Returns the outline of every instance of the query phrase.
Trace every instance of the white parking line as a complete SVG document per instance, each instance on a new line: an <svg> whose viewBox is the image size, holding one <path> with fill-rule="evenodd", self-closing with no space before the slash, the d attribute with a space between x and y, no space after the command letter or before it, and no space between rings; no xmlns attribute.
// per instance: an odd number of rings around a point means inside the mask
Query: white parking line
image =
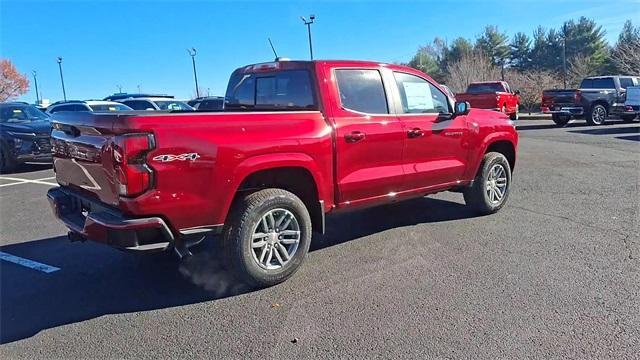
<svg viewBox="0 0 640 360"><path fill-rule="evenodd" d="M9 254L4 252L0 252L0 260L4 260L39 271L47 273L51 273L60 270L59 268L41 263Z"/></svg>
<svg viewBox="0 0 640 360"><path fill-rule="evenodd" d="M44 181L44 180L48 180L55 179L55 177L50 177L38 179L33 179L35 180L29 179L16 178L10 177L0 176L0 180L7 180L14 181L16 182L5 184L0 184L0 187L11 186L21 184L25 184L29 183L40 184L45 185L56 186L59 184Z"/></svg>

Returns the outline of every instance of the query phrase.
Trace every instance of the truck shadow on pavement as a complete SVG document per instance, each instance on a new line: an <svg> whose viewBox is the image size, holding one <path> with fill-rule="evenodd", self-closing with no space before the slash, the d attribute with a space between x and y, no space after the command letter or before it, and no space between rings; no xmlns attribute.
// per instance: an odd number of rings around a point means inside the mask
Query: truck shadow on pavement
<svg viewBox="0 0 640 360"><path fill-rule="evenodd" d="M0 343L4 344L33 336L43 330L80 322L106 315L161 309L215 300L252 291L248 286L237 283L222 265L219 238L209 239L193 250L194 255L182 264L171 254L138 255L117 251L96 243L71 244L64 236L43 239L4 246L0 250L15 255L58 267L59 271L47 274L6 262L0 263ZM437 199L424 198L335 216L327 218L327 235L314 237L310 251L316 251L389 229L422 223L430 223L474 217L474 213L461 204Z"/></svg>

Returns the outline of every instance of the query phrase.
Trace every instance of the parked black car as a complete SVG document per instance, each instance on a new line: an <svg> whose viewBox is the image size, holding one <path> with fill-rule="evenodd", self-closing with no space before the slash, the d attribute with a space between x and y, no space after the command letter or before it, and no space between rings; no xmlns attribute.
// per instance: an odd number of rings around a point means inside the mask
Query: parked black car
<svg viewBox="0 0 640 360"><path fill-rule="evenodd" d="M50 141L51 125L48 115L39 110L34 106L26 103L12 102L12 103L0 103L0 173L4 173L12 171L18 164L26 162L52 162L51 145Z"/></svg>
<svg viewBox="0 0 640 360"><path fill-rule="evenodd" d="M626 88L640 85L640 76L600 76L585 78L578 89L544 90L542 97L542 112L552 114L553 121L560 126L564 126L573 118L585 117L588 125L601 125L607 120L609 115L618 115L626 122L633 121L635 115L625 114Z"/></svg>
<svg viewBox="0 0 640 360"><path fill-rule="evenodd" d="M190 100L191 101L186 102L191 106L198 111L219 111L223 110L224 106L224 97L220 96L210 96L208 97L202 97Z"/></svg>

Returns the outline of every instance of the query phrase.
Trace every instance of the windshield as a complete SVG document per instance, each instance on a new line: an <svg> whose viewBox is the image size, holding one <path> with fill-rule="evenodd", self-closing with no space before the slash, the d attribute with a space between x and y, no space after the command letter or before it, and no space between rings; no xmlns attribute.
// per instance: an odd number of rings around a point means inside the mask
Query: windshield
<svg viewBox="0 0 640 360"><path fill-rule="evenodd" d="M100 104L96 105L89 105L90 108L95 112L103 112L120 111L124 111L133 110L133 109L123 104Z"/></svg>
<svg viewBox="0 0 640 360"><path fill-rule="evenodd" d="M467 89L467 93L471 94L492 93L498 92L502 92L504 91L503 86L499 83L479 83L477 84L470 84Z"/></svg>
<svg viewBox="0 0 640 360"><path fill-rule="evenodd" d="M172 111L177 110L194 110L192 107L185 103L181 101L153 101L159 108L161 110L168 110Z"/></svg>
<svg viewBox="0 0 640 360"><path fill-rule="evenodd" d="M49 116L41 111L35 107L30 105L24 105L20 104L16 105L4 105L4 104L0 106L0 122L24 122L44 120L48 120Z"/></svg>

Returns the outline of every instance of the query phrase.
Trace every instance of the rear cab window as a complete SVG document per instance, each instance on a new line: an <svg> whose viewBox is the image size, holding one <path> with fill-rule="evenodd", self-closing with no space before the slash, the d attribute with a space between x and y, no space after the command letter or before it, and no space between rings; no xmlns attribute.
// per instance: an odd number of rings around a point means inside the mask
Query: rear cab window
<svg viewBox="0 0 640 360"><path fill-rule="evenodd" d="M225 98L224 109L229 110L284 110L318 110L318 106L310 72L305 69L296 69L249 73L235 72L230 79Z"/></svg>
<svg viewBox="0 0 640 360"><path fill-rule="evenodd" d="M469 85L466 92L469 94L477 94L492 93L501 92L505 91L501 83L476 83Z"/></svg>
<svg viewBox="0 0 640 360"><path fill-rule="evenodd" d="M613 77L612 79L610 76L609 78L602 78L584 79L581 84L580 89L616 89Z"/></svg>

